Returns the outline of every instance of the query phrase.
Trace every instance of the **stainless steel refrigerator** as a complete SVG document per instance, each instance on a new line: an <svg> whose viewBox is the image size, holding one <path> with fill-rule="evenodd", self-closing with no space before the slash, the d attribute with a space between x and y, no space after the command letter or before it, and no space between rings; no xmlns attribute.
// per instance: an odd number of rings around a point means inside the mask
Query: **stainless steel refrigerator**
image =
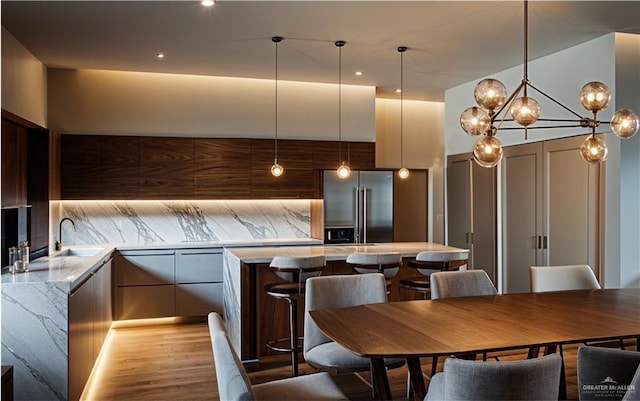
<svg viewBox="0 0 640 401"><path fill-rule="evenodd" d="M393 242L393 171L352 171L351 176L345 179L338 178L335 170L325 170L323 176L324 221L325 233L325 243L354 243Z"/></svg>

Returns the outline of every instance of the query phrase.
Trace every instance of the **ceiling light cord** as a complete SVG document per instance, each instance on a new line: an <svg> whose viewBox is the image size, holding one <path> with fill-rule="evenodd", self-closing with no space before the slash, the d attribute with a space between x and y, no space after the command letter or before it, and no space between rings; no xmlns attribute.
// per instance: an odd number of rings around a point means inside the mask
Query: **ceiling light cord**
<svg viewBox="0 0 640 401"><path fill-rule="evenodd" d="M350 168L348 164L344 160L342 157L342 48L346 42L342 41L336 41L334 46L338 47L339 52L338 63L338 106L338 122L339 144L338 148L339 158L339 165L337 170L337 174L339 178L344 179L350 176Z"/></svg>
<svg viewBox="0 0 640 401"><path fill-rule="evenodd" d="M400 46L396 49L400 54L400 121L400 134L401 166L398 172L399 178L404 179L408 178L409 174L409 170L405 167L404 162L404 53L408 48L404 46Z"/></svg>
<svg viewBox="0 0 640 401"><path fill-rule="evenodd" d="M278 45L284 38L277 36L272 37L272 42L275 43L275 79L274 102L274 162L271 168L271 172L274 177L280 177L284 172L284 168L279 164L278 155L278 76Z"/></svg>

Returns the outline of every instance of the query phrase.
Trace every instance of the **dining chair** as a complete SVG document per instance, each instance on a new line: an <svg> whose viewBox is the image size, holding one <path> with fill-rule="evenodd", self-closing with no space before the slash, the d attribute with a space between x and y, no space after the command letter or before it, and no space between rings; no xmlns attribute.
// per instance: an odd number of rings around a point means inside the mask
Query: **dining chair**
<svg viewBox="0 0 640 401"><path fill-rule="evenodd" d="M496 295L497 291L490 278L484 270L464 270L466 271L443 272L436 272L431 275L431 300L457 297L479 296L486 295Z"/></svg>
<svg viewBox="0 0 640 401"><path fill-rule="evenodd" d="M408 261L407 266L416 270L421 275L400 279L400 287L419 292L423 294L426 300L431 291L431 285L430 278L431 274L440 271L456 271L468 264L468 250L451 252L447 251L441 252L424 251L420 252L416 255L415 260Z"/></svg>
<svg viewBox="0 0 640 401"><path fill-rule="evenodd" d="M600 285L597 280L593 271L588 265L564 265L560 266L530 266L530 286L531 292L541 292L588 289L601 289Z"/></svg>
<svg viewBox="0 0 640 401"><path fill-rule="evenodd" d="M352 372L356 373L371 370L371 363L369 358L358 356L330 339L321 332L309 314L310 311L333 308L342 308L367 304L386 303L387 299L385 279L384 275L380 273L366 274L340 275L313 277L307 281L305 299L304 332L303 354L304 358L309 365L319 370L329 370L337 373L346 372ZM403 366L405 362L403 358L389 358L384 360L387 368L394 368ZM372 382L376 379L372 376Z"/></svg>
<svg viewBox="0 0 640 401"><path fill-rule="evenodd" d="M213 312L208 315L209 329L213 352L216 376L220 400L348 400L346 396L336 385L328 373L324 372L283 379L259 384L252 385L242 363L235 352L227 335L224 324L219 314Z"/></svg>
<svg viewBox="0 0 640 401"><path fill-rule="evenodd" d="M497 290L488 275L484 270L463 270L465 271L437 272L431 274L431 300L459 297L463 297L489 295L497 295ZM438 358L433 356L432 365L432 377L437 369ZM471 359L475 360L476 353L458 355L459 358ZM487 357L486 353L482 353L484 361Z"/></svg>
<svg viewBox="0 0 640 401"><path fill-rule="evenodd" d="M433 377L429 386L425 401L436 400L463 400L486 401L513 400L557 400L559 391L561 359L556 353L540 358L514 361L494 362L479 362L453 358L447 358L444 363L444 370Z"/></svg>
<svg viewBox="0 0 640 401"><path fill-rule="evenodd" d="M638 400L640 393L640 352L601 347L582 346L578 349L577 358L577 372L579 400Z"/></svg>
<svg viewBox="0 0 640 401"><path fill-rule="evenodd" d="M305 294L305 283L308 278L319 275L325 269L326 263L325 256L275 256L270 263L270 269L281 281L273 282L265 285L265 293L273 298L287 301L289 308L289 337L273 339L272 334L273 322L275 318L275 302L273 302L272 315L269 326L268 339L266 345L269 349L280 352L287 352L291 354L292 376L298 376L298 354L301 348L299 344L302 339L298 334L298 300Z"/></svg>
<svg viewBox="0 0 640 401"><path fill-rule="evenodd" d="M356 252L347 256L346 263L352 267L353 271L360 274L377 273L384 274L387 293L389 293L391 285L390 279L397 275L402 264L402 257L400 253L396 252L370 253L360 253Z"/></svg>

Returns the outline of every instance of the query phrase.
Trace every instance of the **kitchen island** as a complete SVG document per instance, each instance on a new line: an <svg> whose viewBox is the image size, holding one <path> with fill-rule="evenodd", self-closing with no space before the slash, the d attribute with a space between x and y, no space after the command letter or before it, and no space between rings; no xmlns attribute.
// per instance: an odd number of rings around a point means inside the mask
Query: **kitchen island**
<svg viewBox="0 0 640 401"><path fill-rule="evenodd" d="M456 252L462 249L429 242L398 242L393 243L325 245L307 246L289 246L246 248L230 248L223 251L223 292L224 316L231 341L243 361L252 361L269 354L265 344L270 335L274 338L286 337L288 332L287 328L286 305L276 305L276 312L272 314L274 300L264 294L264 285L277 280L267 267L274 256L325 256L328 265L323 274L350 274L352 270L344 263L348 255L357 252L368 253L397 252L401 254L404 260L412 259L421 251L438 252ZM300 308L299 324L303 323L303 308Z"/></svg>

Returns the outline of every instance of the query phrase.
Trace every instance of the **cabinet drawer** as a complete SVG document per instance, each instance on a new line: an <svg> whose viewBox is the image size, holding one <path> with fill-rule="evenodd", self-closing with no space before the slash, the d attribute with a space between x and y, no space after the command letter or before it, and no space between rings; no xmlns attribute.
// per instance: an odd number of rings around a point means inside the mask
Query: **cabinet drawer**
<svg viewBox="0 0 640 401"><path fill-rule="evenodd" d="M182 251L178 251L176 258L176 283L201 283L222 282L222 268L223 264L222 249L211 252L201 251L192 251L188 250Z"/></svg>
<svg viewBox="0 0 640 401"><path fill-rule="evenodd" d="M174 284L174 255L172 251L171 253L155 254L123 254L117 257L117 286L123 286L150 285Z"/></svg>
<svg viewBox="0 0 640 401"><path fill-rule="evenodd" d="M180 284L176 286L176 314L179 316L205 316L210 312L214 311L219 313L223 313L222 287L222 283L198 283L194 284Z"/></svg>
<svg viewBox="0 0 640 401"><path fill-rule="evenodd" d="M165 317L175 316L175 285L159 285L157 286L121 287L117 288L116 302L117 320L148 318Z"/></svg>

